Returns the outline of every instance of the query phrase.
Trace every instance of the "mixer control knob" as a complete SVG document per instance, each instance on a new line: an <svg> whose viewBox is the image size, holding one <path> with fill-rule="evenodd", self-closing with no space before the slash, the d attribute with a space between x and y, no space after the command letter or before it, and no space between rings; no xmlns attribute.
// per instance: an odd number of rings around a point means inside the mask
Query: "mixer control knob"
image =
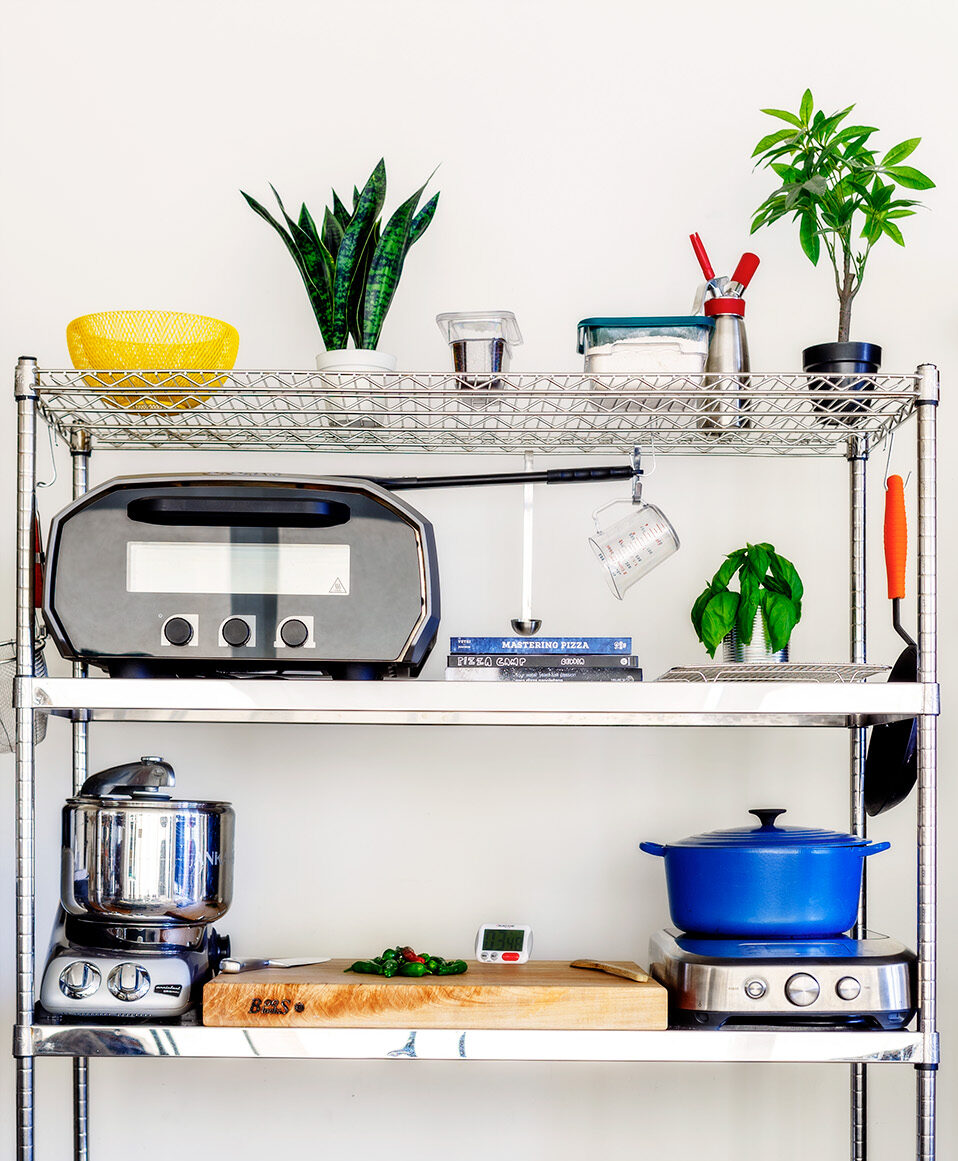
<svg viewBox="0 0 958 1161"><path fill-rule="evenodd" d="M785 995L791 1004L801 1007L806 1007L814 1003L820 995L820 985L814 977L806 973L797 973L789 978L785 985Z"/></svg>
<svg viewBox="0 0 958 1161"><path fill-rule="evenodd" d="M861 992L861 984L856 978L849 976L840 978L836 985L836 993L842 1000L851 1001L857 999Z"/></svg>
<svg viewBox="0 0 958 1161"><path fill-rule="evenodd" d="M186 646L193 637L193 626L185 617L173 616L163 625L163 635L168 643L177 646Z"/></svg>
<svg viewBox="0 0 958 1161"><path fill-rule="evenodd" d="M242 647L250 640L251 632L250 626L247 621L239 617L232 617L223 624L221 631L222 637L225 643L233 647Z"/></svg>
<svg viewBox="0 0 958 1161"><path fill-rule="evenodd" d="M308 639L309 631L306 624L298 618L290 618L283 623L280 629L280 637L284 644L291 648L297 648L304 645Z"/></svg>
<svg viewBox="0 0 958 1161"><path fill-rule="evenodd" d="M91 963L84 961L76 961L69 964L61 973L59 979L59 986L62 993L70 999L80 999L93 994L98 989L101 979L99 970Z"/></svg>
<svg viewBox="0 0 958 1161"><path fill-rule="evenodd" d="M111 993L118 999L125 1002L131 1002L143 997L150 989L150 977L147 971L137 963L127 962L119 965L111 972L108 981L108 986Z"/></svg>

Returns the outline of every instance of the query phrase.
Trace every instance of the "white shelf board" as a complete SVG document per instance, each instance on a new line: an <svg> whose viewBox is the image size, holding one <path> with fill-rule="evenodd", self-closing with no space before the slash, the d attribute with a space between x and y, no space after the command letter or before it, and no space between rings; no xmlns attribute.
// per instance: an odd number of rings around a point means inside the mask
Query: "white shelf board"
<svg viewBox="0 0 958 1161"><path fill-rule="evenodd" d="M932 684L757 682L532 683L404 680L368 682L336 682L323 680L110 679L35 678L18 681L19 703L59 715L87 711L86 720L438 725L755 725L857 726L939 712L939 688Z"/></svg>
<svg viewBox="0 0 958 1161"><path fill-rule="evenodd" d="M811 1062L921 1063L923 1044L921 1033L905 1031L788 1030L764 1031L726 1030L613 1031L449 1030L244 1028L148 1025L118 1027L100 1026L36 1025L30 1030L33 1056L245 1058L387 1059L666 1062Z"/></svg>

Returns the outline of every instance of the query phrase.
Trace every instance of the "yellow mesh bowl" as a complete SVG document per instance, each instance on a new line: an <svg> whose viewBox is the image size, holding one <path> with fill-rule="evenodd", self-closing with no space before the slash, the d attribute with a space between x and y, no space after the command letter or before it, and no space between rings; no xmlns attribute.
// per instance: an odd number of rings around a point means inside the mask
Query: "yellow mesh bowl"
<svg viewBox="0 0 958 1161"><path fill-rule="evenodd" d="M142 410L187 409L198 406L210 398L196 389L215 387L224 382L222 377L207 373L171 375L161 373L163 368L181 370L199 367L204 373L215 369L232 370L238 351L239 337L236 329L229 324L207 316L165 311L110 311L81 316L67 324L66 335L70 356L75 369L110 370L156 368L154 373L96 375L85 380L94 389L116 385L137 393L104 396L112 406ZM186 394L157 393L156 386L179 389Z"/></svg>

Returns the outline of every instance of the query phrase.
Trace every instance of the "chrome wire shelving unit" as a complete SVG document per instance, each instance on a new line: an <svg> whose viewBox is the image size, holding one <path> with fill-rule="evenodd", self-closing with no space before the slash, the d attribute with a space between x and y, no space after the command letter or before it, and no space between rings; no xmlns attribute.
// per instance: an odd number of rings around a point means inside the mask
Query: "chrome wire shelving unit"
<svg viewBox="0 0 958 1161"><path fill-rule="evenodd" d="M75 1161L88 1161L88 1060L103 1057L551 1060L825 1062L850 1064L851 1161L866 1161L867 1064L907 1064L917 1069L917 1161L934 1161L936 1100L937 774L936 434L937 370L924 364L913 374L856 377L855 382L793 374L753 374L745 378L559 374L465 376L425 373L334 375L303 371L62 371L41 369L29 358L18 362L17 559L16 801L17 821L17 1160L34 1161L34 1062L52 1056L73 1058ZM35 1022L34 728L38 715L61 716L72 722L74 789L87 775L90 721L271 722L374 725L831 726L850 732L850 830L864 835L865 728L871 724L918 717L917 890L918 1018L912 1031L829 1030L616 1032L389 1029L206 1028L200 1025L46 1025ZM39 673L32 629L37 420L59 433L71 448L75 497L86 492L91 452L184 450L543 454L622 452L652 446L658 455L839 456L849 461L849 662L780 680L758 671L742 681L708 667L664 675L665 681L618 685L496 685L429 682L338 683L322 681L90 679L81 664L68 679ZM917 417L919 674L915 685L869 682L865 653L865 476L868 457L911 417ZM865 932L864 902L853 935Z"/></svg>
<svg viewBox="0 0 958 1161"><path fill-rule="evenodd" d="M479 375L417 374L325 374L297 371L168 372L43 370L38 376L39 413L68 441L75 432L84 432L96 447L129 451L169 448L215 450L387 452L556 453L630 451L636 443L651 443L662 454L795 455L845 455L850 436L878 444L912 413L916 399L916 376L860 376L853 391L838 378L759 374L748 375L746 384L716 375L660 376L556 374Z"/></svg>

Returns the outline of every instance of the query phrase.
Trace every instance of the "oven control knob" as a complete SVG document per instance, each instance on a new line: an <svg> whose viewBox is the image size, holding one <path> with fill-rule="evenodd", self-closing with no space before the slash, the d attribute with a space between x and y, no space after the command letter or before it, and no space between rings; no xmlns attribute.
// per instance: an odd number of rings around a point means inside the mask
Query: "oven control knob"
<svg viewBox="0 0 958 1161"><path fill-rule="evenodd" d="M760 978L754 977L747 980L744 985L744 991L749 998L757 1000L765 996L767 989L766 981Z"/></svg>
<svg viewBox="0 0 958 1161"><path fill-rule="evenodd" d="M232 617L223 624L221 632L224 642L233 647L242 647L250 640L251 632L248 622L239 617Z"/></svg>
<svg viewBox="0 0 958 1161"><path fill-rule="evenodd" d="M129 962L119 964L108 976L108 986L111 993L118 999L125 1002L131 1002L143 997L150 989L150 977L147 971L138 964Z"/></svg>
<svg viewBox="0 0 958 1161"><path fill-rule="evenodd" d="M785 994L790 1003L797 1006L804 1007L811 1005L817 1000L820 994L820 985L814 977L806 973L797 973L789 978L785 985Z"/></svg>
<svg viewBox="0 0 958 1161"><path fill-rule="evenodd" d="M307 641L309 634L307 626L303 621L296 618L290 618L283 623L280 629L280 637L284 644L291 648L297 648L303 646Z"/></svg>
<svg viewBox="0 0 958 1161"><path fill-rule="evenodd" d="M170 644L177 646L186 646L193 637L193 626L183 617L173 616L163 625L163 635Z"/></svg>
<svg viewBox="0 0 958 1161"><path fill-rule="evenodd" d="M67 966L61 973L59 979L59 986L62 993L70 999L80 999L93 994L99 987L101 978L99 970L91 963L84 961L75 961Z"/></svg>
<svg viewBox="0 0 958 1161"><path fill-rule="evenodd" d="M836 993L842 1000L851 1001L857 999L861 992L861 984L856 978L849 976L840 978L836 985Z"/></svg>

